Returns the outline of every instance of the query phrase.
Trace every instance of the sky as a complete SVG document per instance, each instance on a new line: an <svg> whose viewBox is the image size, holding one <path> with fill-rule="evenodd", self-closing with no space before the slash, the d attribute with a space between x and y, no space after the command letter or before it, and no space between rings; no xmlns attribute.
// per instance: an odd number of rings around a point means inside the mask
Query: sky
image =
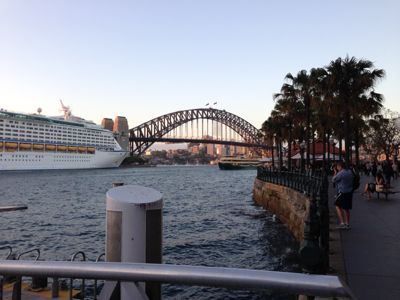
<svg viewBox="0 0 400 300"><path fill-rule="evenodd" d="M279 92L287 73L295 74L301 70L325 66L338 57L352 56L369 60L386 71L386 78L376 86L376 91L384 95L386 108L400 112L399 88L400 84L400 1L374 0L301 1L201 0L136 1L66 0L0 0L0 107L12 111L34 113L40 107L45 115L60 115L59 98L71 108L73 114L98 123L105 117L126 116L131 128L149 120L174 111L204 107L207 102L218 102L214 107L239 115L259 129L274 107L273 94Z"/></svg>

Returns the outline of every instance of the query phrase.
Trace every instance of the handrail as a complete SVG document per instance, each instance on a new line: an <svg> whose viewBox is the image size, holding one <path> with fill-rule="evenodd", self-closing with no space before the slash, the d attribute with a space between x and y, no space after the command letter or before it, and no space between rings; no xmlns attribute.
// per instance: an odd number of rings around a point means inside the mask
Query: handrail
<svg viewBox="0 0 400 300"><path fill-rule="evenodd" d="M1 245L0 250L8 249L9 251L8 256L7 254L6 259L9 259L11 257L13 250L11 246L7 245L6 246L2 246Z"/></svg>
<svg viewBox="0 0 400 300"><path fill-rule="evenodd" d="M71 257L71 262L74 261L75 261L76 257L79 255L83 256L82 257L82 261L86 261L86 256L84 252L82 251L78 251L74 253Z"/></svg>
<svg viewBox="0 0 400 300"><path fill-rule="evenodd" d="M339 296L352 298L351 290L336 276L306 274L230 268L158 264L131 263L93 262L20 261L0 260L0 274L23 276L42 276L71 278L75 277L89 279L117 280L134 282L145 281L219 287L223 287L235 289L283 291L287 293L320 296Z"/></svg>
<svg viewBox="0 0 400 300"><path fill-rule="evenodd" d="M5 212L12 211L23 210L29 208L25 205L10 205L6 206L0 206L0 212Z"/></svg>
<svg viewBox="0 0 400 300"><path fill-rule="evenodd" d="M96 300L97 298L97 281L99 280L95 279L94 282L94 299ZM100 256L99 254L95 261L96 263L99 262L102 257L105 257L105 253L101 253Z"/></svg>
<svg viewBox="0 0 400 300"><path fill-rule="evenodd" d="M36 255L35 261L39 261L38 260L40 257L40 249L36 248L32 249L31 249L20 253L16 258L18 261L21 257L22 256L29 253L36 252L37 252L37 257Z"/></svg>
<svg viewBox="0 0 400 300"><path fill-rule="evenodd" d="M77 256L80 255L82 256L82 261L86 261L86 256L84 252L82 251L76 251L71 257L71 262L74 262ZM74 278L72 277L70 278L69 295L69 299L72 299L73 287L73 282ZM82 278L81 291L81 299L84 299L85 284L85 280L86 279ZM81 278L80 276L79 278Z"/></svg>

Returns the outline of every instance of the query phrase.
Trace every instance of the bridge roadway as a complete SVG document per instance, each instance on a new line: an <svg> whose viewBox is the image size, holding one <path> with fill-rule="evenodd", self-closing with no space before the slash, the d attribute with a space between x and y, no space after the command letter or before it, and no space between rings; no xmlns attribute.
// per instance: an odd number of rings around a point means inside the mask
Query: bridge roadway
<svg viewBox="0 0 400 300"><path fill-rule="evenodd" d="M351 230L339 230L339 234L341 239L341 249L343 256L344 277L357 298L361 300L377 299L394 300L400 299L400 193L389 194L387 201L382 194L379 201L375 192L370 201L362 194L365 183L374 181L372 176L368 177L364 175L362 178L360 188L354 193L350 224L351 224ZM335 192L331 184L330 195L330 210L334 211L334 197ZM392 181L393 191L400 192L400 178ZM337 233L337 229L333 229L331 236Z"/></svg>
<svg viewBox="0 0 400 300"><path fill-rule="evenodd" d="M131 139L131 141L142 142L148 142L152 143L156 142L179 143L193 143L212 144L216 144L229 145L247 147L255 147L265 149L270 149L271 147L265 144L258 144L241 142L231 141L203 139L185 138L167 138L161 137L163 138L151 137L136 137Z"/></svg>

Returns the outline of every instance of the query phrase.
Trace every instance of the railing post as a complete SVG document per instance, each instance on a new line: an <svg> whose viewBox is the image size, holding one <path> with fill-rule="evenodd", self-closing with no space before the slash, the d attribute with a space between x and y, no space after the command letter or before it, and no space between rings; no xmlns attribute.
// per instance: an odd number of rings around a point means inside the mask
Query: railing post
<svg viewBox="0 0 400 300"><path fill-rule="evenodd" d="M4 282L3 276L1 276L0 281L0 300L3 300L3 280Z"/></svg>
<svg viewBox="0 0 400 300"><path fill-rule="evenodd" d="M71 258L71 261L75 261L75 258L79 255L83 256L82 257L82 261L86 261L86 256L84 252L80 251L74 253ZM85 279L82 279L80 295L82 300L83 298L84 300L85 292ZM73 289L73 278L70 278L70 284L69 295L69 299L72 299Z"/></svg>
<svg viewBox="0 0 400 300"><path fill-rule="evenodd" d="M321 261L321 250L319 246L319 242L318 238L319 234L318 222L317 213L317 209L315 201L312 196L310 200L310 204L308 217L306 221L305 220L304 238L301 244L300 251L300 255L302 262L303 269L305 272L314 274L319 272Z"/></svg>
<svg viewBox="0 0 400 300"><path fill-rule="evenodd" d="M17 279L13 286L12 296L12 300L21 300L21 296L22 280L22 276L17 276L16 279Z"/></svg>
<svg viewBox="0 0 400 300"><path fill-rule="evenodd" d="M323 252L322 262L322 266L324 273L328 272L329 266L329 215L328 192L328 184L329 186L328 180L326 174L322 175L320 190L319 191L319 199L320 201L319 206L320 222L321 226L320 241L321 248Z"/></svg>
<svg viewBox="0 0 400 300"><path fill-rule="evenodd" d="M52 298L56 298L59 297L59 282L57 277L54 277L52 283L52 288L51 286L52 292L51 291Z"/></svg>

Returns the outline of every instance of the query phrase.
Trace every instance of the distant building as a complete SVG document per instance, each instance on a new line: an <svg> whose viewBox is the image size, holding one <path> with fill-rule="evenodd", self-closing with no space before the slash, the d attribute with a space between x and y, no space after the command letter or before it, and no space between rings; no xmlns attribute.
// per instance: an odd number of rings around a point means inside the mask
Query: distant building
<svg viewBox="0 0 400 300"><path fill-rule="evenodd" d="M116 133L127 136L128 134L129 129L127 120L126 118L121 116L117 116L114 121L113 132Z"/></svg>
<svg viewBox="0 0 400 300"><path fill-rule="evenodd" d="M199 154L200 150L200 144L198 143L191 143L188 145L188 149L190 153L195 154Z"/></svg>
<svg viewBox="0 0 400 300"><path fill-rule="evenodd" d="M213 144L206 144L206 153L209 155L214 156L215 154L215 145Z"/></svg>
<svg viewBox="0 0 400 300"><path fill-rule="evenodd" d="M118 142L123 149L127 150L129 146L129 131L128 122L126 118L121 116L117 116L114 121L111 119L107 118L103 118L101 125L102 127L111 131L113 131L115 137Z"/></svg>
<svg viewBox="0 0 400 300"><path fill-rule="evenodd" d="M112 131L113 131L114 123L112 119L108 118L103 118L103 119L101 123L102 128Z"/></svg>
<svg viewBox="0 0 400 300"><path fill-rule="evenodd" d="M218 144L217 146L216 144L216 155L219 156L226 156L230 155L229 149L230 151L229 145L222 145Z"/></svg>

